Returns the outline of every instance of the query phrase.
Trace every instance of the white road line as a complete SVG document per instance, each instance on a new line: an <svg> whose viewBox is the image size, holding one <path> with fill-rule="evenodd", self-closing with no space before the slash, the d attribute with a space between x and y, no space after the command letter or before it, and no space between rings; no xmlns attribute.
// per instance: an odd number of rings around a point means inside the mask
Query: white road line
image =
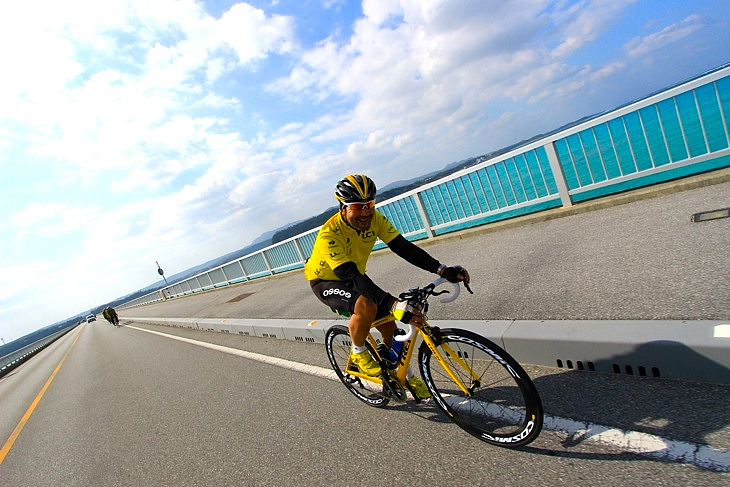
<svg viewBox="0 0 730 487"><path fill-rule="evenodd" d="M590 441L619 448L624 451L669 461L691 464L699 467L722 472L730 472L730 451L699 444L667 439L651 434L615 428L592 423L576 421L572 419L545 415L543 429L563 434L573 441ZM128 325L126 327L237 356L335 381L339 380L334 371L330 369L301 363L177 336Z"/></svg>
<svg viewBox="0 0 730 487"><path fill-rule="evenodd" d="M145 332L158 335L191 344L234 355L272 365L320 377L337 381L339 380L333 370L274 357L209 343L172 335L128 325L125 327Z"/></svg>

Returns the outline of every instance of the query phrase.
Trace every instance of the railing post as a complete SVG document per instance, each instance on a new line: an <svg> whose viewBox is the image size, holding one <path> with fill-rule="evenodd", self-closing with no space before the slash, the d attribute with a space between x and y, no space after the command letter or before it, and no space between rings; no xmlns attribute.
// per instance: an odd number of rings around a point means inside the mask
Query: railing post
<svg viewBox="0 0 730 487"><path fill-rule="evenodd" d="M240 259L237 261L240 267L242 272L242 276L245 280L249 280L248 275L242 261L244 259Z"/></svg>
<svg viewBox="0 0 730 487"><path fill-rule="evenodd" d="M221 271L228 286L229 284L230 286L230 282L231 282L226 273L224 267L220 267Z"/></svg>
<svg viewBox="0 0 730 487"><path fill-rule="evenodd" d="M425 207L422 200L421 192L417 192L414 196L415 203L418 210L420 216L424 224L424 229L426 232L428 238L433 238L434 236L433 232L431 228L431 223L425 210Z"/></svg>
<svg viewBox="0 0 730 487"><path fill-rule="evenodd" d="M560 164L554 144L553 140L543 146L546 152L549 164L553 174L563 206L565 207L569 207L573 205L569 192L564 173Z"/></svg>
<svg viewBox="0 0 730 487"><path fill-rule="evenodd" d="M261 254L268 271L270 275L273 275L274 273L272 269L272 267L268 258L265 251L262 251Z"/></svg>
<svg viewBox="0 0 730 487"><path fill-rule="evenodd" d="M304 254L299 244L298 240L295 237L292 241L294 245L296 251L302 264L305 264L305 259Z"/></svg>

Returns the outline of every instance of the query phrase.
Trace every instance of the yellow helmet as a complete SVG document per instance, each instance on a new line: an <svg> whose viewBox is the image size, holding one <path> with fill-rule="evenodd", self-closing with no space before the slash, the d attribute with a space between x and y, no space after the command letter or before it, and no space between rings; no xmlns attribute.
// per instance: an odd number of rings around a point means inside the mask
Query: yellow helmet
<svg viewBox="0 0 730 487"><path fill-rule="evenodd" d="M337 183L335 194L337 200L343 203L359 202L373 200L375 197L377 189L375 184L370 178L363 174L348 175Z"/></svg>

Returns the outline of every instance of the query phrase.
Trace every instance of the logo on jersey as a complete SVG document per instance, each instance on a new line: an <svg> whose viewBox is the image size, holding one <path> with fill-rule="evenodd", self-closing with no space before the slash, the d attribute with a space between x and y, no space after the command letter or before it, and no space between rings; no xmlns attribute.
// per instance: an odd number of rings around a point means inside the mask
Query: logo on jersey
<svg viewBox="0 0 730 487"><path fill-rule="evenodd" d="M345 290L341 289L328 289L322 292L323 297L326 297L332 295L338 295L348 299L352 297L351 293Z"/></svg>

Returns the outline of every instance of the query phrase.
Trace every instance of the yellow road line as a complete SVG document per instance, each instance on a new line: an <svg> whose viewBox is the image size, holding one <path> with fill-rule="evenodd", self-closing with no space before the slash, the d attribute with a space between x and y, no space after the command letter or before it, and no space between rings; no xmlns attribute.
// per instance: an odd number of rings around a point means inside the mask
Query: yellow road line
<svg viewBox="0 0 730 487"><path fill-rule="evenodd" d="M0 465L1 465L32 414L57 374L69 353L80 337L80 332L73 341L71 345L62 358L51 375L25 413L16 427L0 450Z"/></svg>

